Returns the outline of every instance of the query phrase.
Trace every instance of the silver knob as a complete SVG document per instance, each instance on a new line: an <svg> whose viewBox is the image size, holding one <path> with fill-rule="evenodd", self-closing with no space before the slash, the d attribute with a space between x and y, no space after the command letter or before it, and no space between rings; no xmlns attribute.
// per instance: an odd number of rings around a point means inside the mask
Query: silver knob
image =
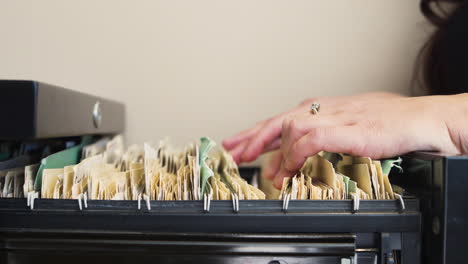
<svg viewBox="0 0 468 264"><path fill-rule="evenodd" d="M92 114L93 118L93 121L95 128L99 128L100 124L101 126L102 118L102 114L101 105L99 101L97 101L94 105Z"/></svg>

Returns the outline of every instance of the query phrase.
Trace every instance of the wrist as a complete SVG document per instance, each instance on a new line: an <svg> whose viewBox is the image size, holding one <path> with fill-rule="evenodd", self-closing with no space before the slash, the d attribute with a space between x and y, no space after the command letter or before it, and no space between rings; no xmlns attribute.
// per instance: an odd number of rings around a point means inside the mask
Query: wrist
<svg viewBox="0 0 468 264"><path fill-rule="evenodd" d="M449 135L452 142L456 148L458 153L456 154L460 154L467 155L468 153L468 93L454 95L444 96L443 104L439 108L439 110L446 126Z"/></svg>

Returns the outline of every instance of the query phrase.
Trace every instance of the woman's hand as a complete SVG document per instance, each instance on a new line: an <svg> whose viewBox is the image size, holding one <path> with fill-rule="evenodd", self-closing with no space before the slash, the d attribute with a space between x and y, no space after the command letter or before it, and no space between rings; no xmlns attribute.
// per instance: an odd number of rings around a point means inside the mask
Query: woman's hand
<svg viewBox="0 0 468 264"><path fill-rule="evenodd" d="M258 124L253 128L244 131L233 137L224 141L224 145L233 155L236 161L241 162L254 160L262 153L280 147L280 152L274 154L271 160L270 169L263 174L268 178L275 178L274 183L276 187L280 189L283 178L293 176L302 166L307 157L323 151L346 153L358 156L367 156L373 158L389 157L413 151L423 150L453 153L466 153L468 146L467 126L468 120L460 122L468 111L468 95L413 97L403 97L398 95L385 93L374 93L348 97L334 97L316 98L308 100L292 110ZM311 103L315 101L321 104L320 112L316 115L312 115L309 111Z"/></svg>
<svg viewBox="0 0 468 264"><path fill-rule="evenodd" d="M356 96L330 97L324 97L312 98L304 101L296 107L288 111L258 123L253 127L243 131L232 137L228 138L223 141L224 146L231 154L238 163L245 162L249 162L254 160L261 154L279 148L281 141L281 133L284 120L301 113L309 112L312 102L320 102L321 106L320 115L333 113L336 109L335 106L345 105L350 103L358 105L370 100L371 101L383 98L401 97L400 95L388 93L369 93Z"/></svg>

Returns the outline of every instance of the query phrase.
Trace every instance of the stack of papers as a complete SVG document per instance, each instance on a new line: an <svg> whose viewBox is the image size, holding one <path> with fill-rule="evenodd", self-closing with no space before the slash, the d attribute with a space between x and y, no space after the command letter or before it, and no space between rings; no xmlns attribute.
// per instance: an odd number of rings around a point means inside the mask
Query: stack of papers
<svg viewBox="0 0 468 264"><path fill-rule="evenodd" d="M394 191L388 177L388 173L392 165L402 160L386 161L386 165L383 169L381 162L363 157L353 157L348 155L332 153L321 153L308 158L301 170L294 177L284 179L282 188L279 199L283 199L286 195L290 195L290 199L307 200L336 200L351 199L355 196L360 199L371 200L384 200L395 199Z"/></svg>
<svg viewBox="0 0 468 264"><path fill-rule="evenodd" d="M0 161L0 196L5 198L38 197L49 199L130 200L199 200L203 199L224 200L248 200L265 199L266 195L262 190L250 184L240 176L238 167L231 156L222 148L216 146L215 142L206 137L201 138L199 142L190 144L181 150L177 150L166 140L160 141L157 145L149 143L125 147L123 137L119 135L112 138L103 138L97 141L85 136L80 142L72 142L67 149L45 156L38 165L37 152L48 153L49 146L43 150L38 149L33 154L23 151L15 154L9 149L4 161ZM309 157L299 172L293 177L284 179L282 190L269 198L312 200L340 200L357 198L367 200L384 200L395 199L395 188L390 184L388 173L392 167L397 167L401 159L379 161L364 157L355 157L344 154L330 153L325 152ZM23 149L34 149L35 145L31 146Z"/></svg>
<svg viewBox="0 0 468 264"><path fill-rule="evenodd" d="M83 149L83 160L78 164L56 169L43 169L42 176L41 197L55 199L79 199L82 195L86 195L87 199L104 200L136 200L140 199L159 200L201 200L205 195L214 200L227 200L235 198L242 199L265 199L264 193L251 185L240 176L237 166L230 155L221 148L214 149L215 143L207 138L201 138L200 144L191 144L182 151L176 151L165 141L161 141L157 147L147 143L142 146L134 145L125 150L121 137L117 137L106 143L106 148L102 148L102 142L97 142L98 146L89 145Z"/></svg>

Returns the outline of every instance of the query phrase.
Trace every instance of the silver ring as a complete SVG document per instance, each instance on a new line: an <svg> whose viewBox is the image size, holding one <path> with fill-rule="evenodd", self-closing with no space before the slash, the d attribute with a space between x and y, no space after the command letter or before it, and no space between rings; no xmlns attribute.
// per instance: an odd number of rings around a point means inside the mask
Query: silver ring
<svg viewBox="0 0 468 264"><path fill-rule="evenodd" d="M320 103L316 102L313 102L310 109L311 114L315 115L318 114L318 113L320 109Z"/></svg>

